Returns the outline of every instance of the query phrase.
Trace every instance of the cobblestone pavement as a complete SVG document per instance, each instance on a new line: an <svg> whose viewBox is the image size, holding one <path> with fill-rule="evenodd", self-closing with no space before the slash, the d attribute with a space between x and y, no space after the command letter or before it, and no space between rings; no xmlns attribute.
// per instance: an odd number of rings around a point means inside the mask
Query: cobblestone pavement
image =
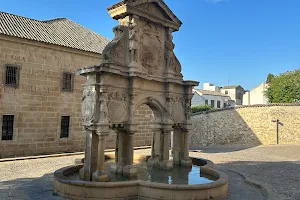
<svg viewBox="0 0 300 200"><path fill-rule="evenodd" d="M215 148L193 148L201 152L190 152L191 156L199 157L211 160L215 163L215 167L223 171L228 174L230 179L229 184L229 189L230 195L227 200L256 200L265 199L263 191L252 185L256 183L268 191L268 199L275 200L300 200L300 145L279 145L277 146L261 146L250 148L229 147ZM27 200L36 199L43 200L59 200L63 199L52 195L52 190L53 172L58 169L66 166L74 164L75 159L82 158L82 154L76 156L72 156L26 160L7 162L0 163L0 200L16 200L14 199ZM141 154L149 154L150 150L140 150L135 152ZM244 177L251 183L250 185L246 183Z"/></svg>

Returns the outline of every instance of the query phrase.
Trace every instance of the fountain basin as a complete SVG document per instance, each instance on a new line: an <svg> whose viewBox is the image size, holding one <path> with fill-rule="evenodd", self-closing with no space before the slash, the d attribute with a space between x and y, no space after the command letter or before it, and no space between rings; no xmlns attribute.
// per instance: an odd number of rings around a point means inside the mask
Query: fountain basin
<svg viewBox="0 0 300 200"><path fill-rule="evenodd" d="M209 183L203 184L195 184L191 185L183 184L169 184L153 182L149 182L141 180L137 180L114 182L92 182L80 180L74 180L70 179L70 175L78 172L83 166L82 164L60 169L54 173L54 194L67 198L77 200L82 199L97 200L101 199L106 200L136 199L155 200L188 200L192 199L195 200L222 199L226 197L228 192L228 178L226 174L211 167L212 163L208 161L197 158L192 158L193 164L197 165L201 164L201 172L214 178L216 180Z"/></svg>

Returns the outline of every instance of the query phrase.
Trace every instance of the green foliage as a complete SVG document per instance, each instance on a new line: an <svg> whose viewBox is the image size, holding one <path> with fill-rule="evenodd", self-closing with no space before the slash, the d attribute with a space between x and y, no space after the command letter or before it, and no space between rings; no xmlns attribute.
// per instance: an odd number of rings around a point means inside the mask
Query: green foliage
<svg viewBox="0 0 300 200"><path fill-rule="evenodd" d="M206 105L199 105L195 106L191 106L191 111L192 113L196 113L204 111L206 111L214 109L215 108L210 107L212 106Z"/></svg>
<svg viewBox="0 0 300 200"><path fill-rule="evenodd" d="M273 74L269 73L267 77L266 83L270 84L274 78L275 76Z"/></svg>
<svg viewBox="0 0 300 200"><path fill-rule="evenodd" d="M277 76L274 76L270 85L265 94L268 99L270 103L290 103L296 100L300 100L300 69L290 72L283 73Z"/></svg>

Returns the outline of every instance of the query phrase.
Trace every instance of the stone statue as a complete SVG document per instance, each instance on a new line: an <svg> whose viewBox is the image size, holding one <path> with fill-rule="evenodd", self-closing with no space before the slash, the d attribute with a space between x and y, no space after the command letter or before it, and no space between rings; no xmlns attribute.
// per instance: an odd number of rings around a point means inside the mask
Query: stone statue
<svg viewBox="0 0 300 200"><path fill-rule="evenodd" d="M137 21L138 17L134 16L134 22L130 24L129 37L129 45L130 57L130 61L131 63L135 63L137 62L138 54L138 46L139 46L138 42L138 38Z"/></svg>
<svg viewBox="0 0 300 200"><path fill-rule="evenodd" d="M102 60L118 61L121 62L124 60L124 54L122 50L123 46L122 45L122 40L124 32L124 30L127 28L121 25L119 25L115 27L114 26L113 31L115 36L114 37L112 41L107 45L103 51L102 56Z"/></svg>
<svg viewBox="0 0 300 200"><path fill-rule="evenodd" d="M173 37L172 35L173 29L170 28L167 35L166 44L165 42L166 50L166 55L165 55L167 67L171 66L170 65L173 54L173 51L175 47L175 44L173 42Z"/></svg>

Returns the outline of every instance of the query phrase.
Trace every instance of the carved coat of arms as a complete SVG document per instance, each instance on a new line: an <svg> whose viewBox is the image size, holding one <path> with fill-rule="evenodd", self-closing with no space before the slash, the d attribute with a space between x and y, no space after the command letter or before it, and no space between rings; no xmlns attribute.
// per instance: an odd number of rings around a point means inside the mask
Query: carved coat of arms
<svg viewBox="0 0 300 200"><path fill-rule="evenodd" d="M163 50L159 35L155 27L149 25L144 28L144 33L141 39L141 52L140 59L143 66L147 71L150 74L155 74L156 70L160 67L163 62Z"/></svg>

